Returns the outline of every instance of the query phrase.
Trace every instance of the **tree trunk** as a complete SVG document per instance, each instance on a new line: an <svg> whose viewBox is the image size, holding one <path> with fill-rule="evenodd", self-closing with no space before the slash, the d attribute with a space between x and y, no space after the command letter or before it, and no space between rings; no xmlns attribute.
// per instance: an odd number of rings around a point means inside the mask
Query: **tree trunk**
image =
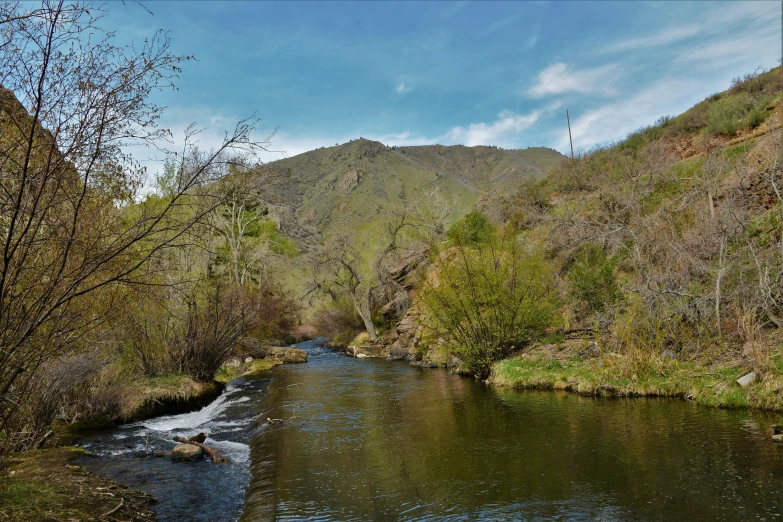
<svg viewBox="0 0 783 522"><path fill-rule="evenodd" d="M355 309L362 319L364 323L366 330L370 336L370 340L374 342L378 340L376 331L372 317L371 307L368 302L366 303L361 302L359 296L354 293L353 298Z"/></svg>

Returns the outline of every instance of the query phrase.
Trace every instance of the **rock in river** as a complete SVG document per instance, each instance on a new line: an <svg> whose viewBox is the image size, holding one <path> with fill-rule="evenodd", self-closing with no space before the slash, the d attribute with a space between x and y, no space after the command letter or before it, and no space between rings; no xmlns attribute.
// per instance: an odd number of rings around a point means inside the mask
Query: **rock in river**
<svg viewBox="0 0 783 522"><path fill-rule="evenodd" d="M171 453L171 458L173 462L197 462L203 460L203 450L198 446L190 444L180 444L173 449Z"/></svg>

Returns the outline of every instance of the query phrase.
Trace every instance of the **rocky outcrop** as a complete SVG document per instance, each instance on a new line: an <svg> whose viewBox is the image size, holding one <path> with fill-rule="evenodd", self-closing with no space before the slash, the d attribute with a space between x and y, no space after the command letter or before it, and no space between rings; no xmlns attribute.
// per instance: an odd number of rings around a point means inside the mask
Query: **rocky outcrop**
<svg viewBox="0 0 783 522"><path fill-rule="evenodd" d="M350 346L346 347L345 352L346 354L351 355L358 358L374 358L383 356L383 345L362 345L360 346Z"/></svg>
<svg viewBox="0 0 783 522"><path fill-rule="evenodd" d="M293 347L271 347L267 349L267 356L277 360L285 364L290 364L303 363L307 362L307 353L303 350Z"/></svg>

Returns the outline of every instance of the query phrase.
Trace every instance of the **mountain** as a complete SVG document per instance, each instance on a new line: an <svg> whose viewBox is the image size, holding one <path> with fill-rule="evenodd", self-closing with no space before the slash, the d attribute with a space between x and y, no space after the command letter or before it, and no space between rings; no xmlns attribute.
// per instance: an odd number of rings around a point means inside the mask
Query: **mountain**
<svg viewBox="0 0 783 522"><path fill-rule="evenodd" d="M268 202L270 213L279 220L281 232L295 240L302 251L308 251L336 232L358 232L375 221L382 208L413 201L437 189L443 197L456 203L455 219L469 211L480 199L513 191L524 181L543 177L547 171L565 157L555 150L544 148L509 150L486 146L469 147L436 145L401 147L388 147L378 142L361 138L337 146L319 149L260 166L254 172L254 185L261 198Z"/></svg>

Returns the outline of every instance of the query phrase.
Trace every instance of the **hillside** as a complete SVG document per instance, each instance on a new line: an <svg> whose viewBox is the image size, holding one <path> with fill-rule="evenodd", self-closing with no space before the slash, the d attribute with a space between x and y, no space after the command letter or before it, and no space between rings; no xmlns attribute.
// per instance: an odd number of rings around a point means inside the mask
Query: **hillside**
<svg viewBox="0 0 783 522"><path fill-rule="evenodd" d="M413 201L436 189L448 200L455 203L454 220L469 210L483 197L493 194L505 194L517 188L522 181L542 178L548 170L564 158L559 152L544 148L509 150L483 146L473 147L433 145L389 148L381 143L360 138L341 145L315 150L261 166L254 173L254 184L261 198L269 204L270 213L279 219L282 232L296 240L302 251L308 251L336 232L357 232L372 223L382 208Z"/></svg>
<svg viewBox="0 0 783 522"><path fill-rule="evenodd" d="M557 289L550 302L558 311L549 318L547 335L509 334L496 342L490 381L498 385L571 390L587 394L646 395L687 397L707 405L783 409L783 151L783 70L779 68L736 78L728 90L711 96L679 116L666 117L614 144L598 148L574 160L562 161L543 178L523 183L512 193L485 200L478 206L515 245L524 245L553 271L544 288ZM430 303L449 302L431 286L412 306L388 341L394 353L442 363L451 355L471 357L462 343L450 341L449 327L432 336L420 321ZM447 242L433 269L439 271L438 280L460 274L460 264L450 264L448 255L460 246ZM482 266L472 266L465 277L472 278L472 292L481 295L482 283L499 276L480 278ZM489 318L504 316L488 301L479 301L473 313ZM426 292L435 292L441 299L426 301ZM472 250L481 254L483 246L476 242ZM512 300L504 298L499 306L505 309ZM750 375L741 386L735 381L744 375Z"/></svg>

